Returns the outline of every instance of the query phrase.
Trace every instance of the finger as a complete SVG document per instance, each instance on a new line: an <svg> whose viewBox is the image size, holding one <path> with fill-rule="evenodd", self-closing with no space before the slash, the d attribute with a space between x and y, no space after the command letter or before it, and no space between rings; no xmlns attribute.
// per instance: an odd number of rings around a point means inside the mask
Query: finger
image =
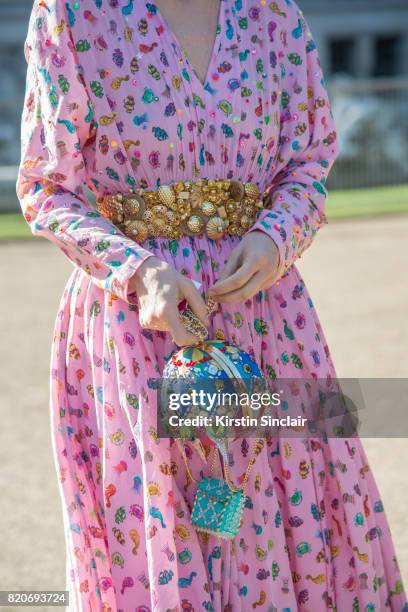
<svg viewBox="0 0 408 612"><path fill-rule="evenodd" d="M221 295L217 298L220 302L225 303L232 303L243 302L251 298L262 289L262 287L265 281L265 271L257 271L245 285L236 290Z"/></svg>
<svg viewBox="0 0 408 612"><path fill-rule="evenodd" d="M211 294L218 299L221 296L233 291L236 291L247 283L257 271L253 263L248 262L243 264L240 268L230 276L224 280L217 282L211 289Z"/></svg>
<svg viewBox="0 0 408 612"><path fill-rule="evenodd" d="M222 271L217 283L225 279L233 274L239 266L239 261L241 254L242 248L241 250L241 245L238 245L231 253Z"/></svg>
<svg viewBox="0 0 408 612"><path fill-rule="evenodd" d="M191 281L183 281L181 284L181 290L185 298L186 298L191 309L202 322L204 325L208 326L210 322L209 319L206 305L204 301L199 292Z"/></svg>

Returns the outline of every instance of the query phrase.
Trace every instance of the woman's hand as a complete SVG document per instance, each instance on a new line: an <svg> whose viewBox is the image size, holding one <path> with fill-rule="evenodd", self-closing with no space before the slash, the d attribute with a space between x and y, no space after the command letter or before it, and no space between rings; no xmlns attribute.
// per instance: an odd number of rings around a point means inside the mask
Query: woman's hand
<svg viewBox="0 0 408 612"><path fill-rule="evenodd" d="M216 302L229 303L242 302L252 297L259 291L271 287L276 280L279 263L279 250L273 239L261 230L256 230L247 234L232 252L221 274L220 279L209 289L209 294Z"/></svg>
<svg viewBox="0 0 408 612"><path fill-rule="evenodd" d="M191 280L177 272L173 267L156 257L149 257L140 267L130 281L129 286L129 293L136 292L139 305L139 321L142 328L165 331L170 333L175 343L180 346L197 344L197 338L186 330L179 316L178 305L182 299L186 299L192 311L198 316L205 326L209 325L206 306L199 292Z"/></svg>

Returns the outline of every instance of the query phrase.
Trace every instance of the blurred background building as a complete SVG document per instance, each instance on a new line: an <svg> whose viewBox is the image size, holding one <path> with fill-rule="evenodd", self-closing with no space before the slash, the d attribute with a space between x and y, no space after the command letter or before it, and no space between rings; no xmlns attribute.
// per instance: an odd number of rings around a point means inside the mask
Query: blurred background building
<svg viewBox="0 0 408 612"><path fill-rule="evenodd" d="M408 179L408 0L298 0L314 35L330 91L340 139L341 155L330 178L329 188L364 187L406 183ZM0 100L0 209L18 210L14 186L20 151L19 137L26 71L23 49L32 0L0 0L0 73L1 77Z"/></svg>
<svg viewBox="0 0 408 612"><path fill-rule="evenodd" d="M320 57L327 76L345 75L359 79L408 76L408 0L298 0L298 4L301 6L309 23L319 49Z"/></svg>

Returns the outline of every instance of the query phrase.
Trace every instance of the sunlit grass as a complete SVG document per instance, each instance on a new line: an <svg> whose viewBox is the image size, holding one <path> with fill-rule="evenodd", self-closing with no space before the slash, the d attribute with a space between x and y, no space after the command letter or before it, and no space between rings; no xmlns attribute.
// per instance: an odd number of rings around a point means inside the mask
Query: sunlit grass
<svg viewBox="0 0 408 612"><path fill-rule="evenodd" d="M408 212L408 185L401 186L381 187L366 189L362 189L335 191L329 192L329 196L327 204L326 213L329 219L334 219L347 218L359 216L368 216L382 214L392 214Z"/></svg>
<svg viewBox="0 0 408 612"><path fill-rule="evenodd" d="M0 214L0 240L11 239L24 239L33 237L30 229L22 214L20 213L13 213L9 214Z"/></svg>

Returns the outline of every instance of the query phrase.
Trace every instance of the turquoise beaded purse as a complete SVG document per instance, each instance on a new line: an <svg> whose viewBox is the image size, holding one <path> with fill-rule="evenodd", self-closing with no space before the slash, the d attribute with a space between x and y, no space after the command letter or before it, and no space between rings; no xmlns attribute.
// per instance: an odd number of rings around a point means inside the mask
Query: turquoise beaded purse
<svg viewBox="0 0 408 612"><path fill-rule="evenodd" d="M251 456L243 480L241 487L237 487L233 484L229 471L227 458L228 450L228 444L225 440L221 445L216 445L212 448L213 458L211 462L210 475L197 481L193 476L185 454L184 442L177 440L190 480L198 485L191 514L191 522L197 532L201 532L224 539L233 539L239 531L244 508L247 500L246 489L251 470L264 445L264 439L255 439ZM220 450L223 457L223 470L225 474L225 479L216 478L212 476L215 463L214 459ZM197 441L199 448L201 442Z"/></svg>
<svg viewBox="0 0 408 612"><path fill-rule="evenodd" d="M240 525L243 511L246 499L246 496L242 490L236 491L232 491L225 480L208 477L199 482L191 516L191 521L196 530L225 539L232 539L237 535Z"/></svg>

